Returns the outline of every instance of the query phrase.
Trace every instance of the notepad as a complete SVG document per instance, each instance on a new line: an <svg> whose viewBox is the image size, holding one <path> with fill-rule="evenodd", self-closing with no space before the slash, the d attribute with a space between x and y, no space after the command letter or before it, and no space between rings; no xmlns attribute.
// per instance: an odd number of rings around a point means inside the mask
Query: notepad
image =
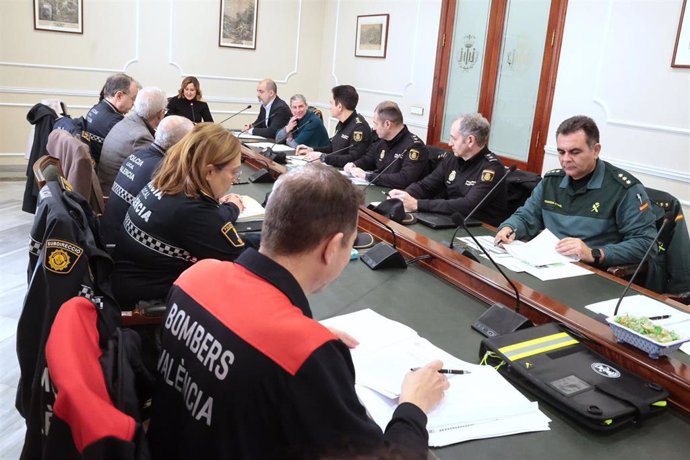
<svg viewBox="0 0 690 460"><path fill-rule="evenodd" d="M574 262L578 260L577 258L564 256L558 253L555 248L559 240L550 230L546 229L530 241L526 243L521 241L514 241L510 244L503 245L507 252L512 256L530 265L539 267L553 264Z"/></svg>
<svg viewBox="0 0 690 460"><path fill-rule="evenodd" d="M236 222L245 222L263 220L264 218L265 210L261 204L253 198L247 195L242 195L241 197L244 208L240 214Z"/></svg>
<svg viewBox="0 0 690 460"><path fill-rule="evenodd" d="M396 407L402 381L411 368L420 366L436 359L442 359L444 367L469 370L469 374L449 376L450 387L441 403L428 414L429 446L442 446L473 439L491 437L530 431L548 430L550 420L539 411L537 403L531 402L490 366L482 366L465 362L437 347L404 324L391 320L367 308L356 312L324 320L322 324L346 331L360 342L351 352L356 372L356 390L360 399L376 423L384 430Z"/></svg>

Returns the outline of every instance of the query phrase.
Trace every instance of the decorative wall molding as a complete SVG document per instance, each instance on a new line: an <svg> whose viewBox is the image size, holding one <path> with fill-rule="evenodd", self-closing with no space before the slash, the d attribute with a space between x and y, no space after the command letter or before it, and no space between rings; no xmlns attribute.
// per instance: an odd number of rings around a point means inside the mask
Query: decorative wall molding
<svg viewBox="0 0 690 460"><path fill-rule="evenodd" d="M417 11L415 25L411 59L410 64L408 81L404 84L402 90L398 91L393 91L378 89L357 87L358 92L403 98L407 89L414 84L414 74L417 49L416 45L419 34L419 25L422 0L417 0ZM337 0L336 11L334 34L333 38L334 42L332 56L332 61L331 76L333 77L336 87L339 83L336 71L336 66L337 48L340 20L340 10L341 0Z"/></svg>
<svg viewBox="0 0 690 460"><path fill-rule="evenodd" d="M18 62L0 61L0 66L49 69L58 70L80 71L93 72L109 73L126 72L129 66L139 61L139 52L140 48L139 43L140 36L139 34L140 30L141 0L136 0L136 17L134 22L135 32L135 39L134 56L126 62L122 68L107 68L76 66L67 66L29 63L25 62Z"/></svg>
<svg viewBox="0 0 690 460"><path fill-rule="evenodd" d="M203 79L226 81L230 81L253 82L258 83L266 77L243 77L235 76L207 75L200 72L187 72L174 60L173 53L174 53L172 35L174 29L173 27L175 15L175 1L173 1L170 8L169 25L168 52L168 63L176 68L179 72L181 77L184 77L192 75L198 78ZM298 73L298 68L301 34L302 8L303 0L298 0L298 16L296 26L296 41L293 68L283 79L273 79L277 83L286 84L292 76Z"/></svg>
<svg viewBox="0 0 690 460"><path fill-rule="evenodd" d="M39 88L17 87L10 87L0 86L0 93L21 94L36 94L40 95L63 96L88 97L99 97L99 91L89 90L71 90L52 88Z"/></svg>
<svg viewBox="0 0 690 460"><path fill-rule="evenodd" d="M619 167L633 173L638 173L658 178L690 184L690 174L672 169L657 167L651 164L644 164L617 159L607 158L606 160ZM559 152L552 146L546 146L545 149L546 154L557 157Z"/></svg>
<svg viewBox="0 0 690 460"><path fill-rule="evenodd" d="M599 93L603 68L606 62L605 55L605 51L609 41L610 25L613 15L614 0L608 0L607 8L606 25L603 29L603 38L600 48L600 54L598 60L595 78L593 102L602 108L607 123L613 125L669 133L685 135L690 135L690 129L649 123L639 122L615 118L609 105Z"/></svg>

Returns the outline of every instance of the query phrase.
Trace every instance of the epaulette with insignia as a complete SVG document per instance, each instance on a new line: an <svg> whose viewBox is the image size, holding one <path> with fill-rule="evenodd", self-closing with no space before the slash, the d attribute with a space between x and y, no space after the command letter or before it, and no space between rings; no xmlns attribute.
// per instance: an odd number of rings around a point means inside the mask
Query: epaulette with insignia
<svg viewBox="0 0 690 460"><path fill-rule="evenodd" d="M640 182L633 176L621 170L612 174L612 176L626 189Z"/></svg>
<svg viewBox="0 0 690 460"><path fill-rule="evenodd" d="M355 123L357 124L361 124L362 122L359 117L355 117Z"/></svg>
<svg viewBox="0 0 690 460"><path fill-rule="evenodd" d="M549 171L544 174L544 177L552 176L556 176L561 177L565 176L565 172L564 170L559 168L560 169L554 169Z"/></svg>

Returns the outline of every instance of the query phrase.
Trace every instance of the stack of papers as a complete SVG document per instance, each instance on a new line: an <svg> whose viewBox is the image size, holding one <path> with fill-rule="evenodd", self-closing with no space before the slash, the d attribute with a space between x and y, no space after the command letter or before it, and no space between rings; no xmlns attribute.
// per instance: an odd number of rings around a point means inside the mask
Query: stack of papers
<svg viewBox="0 0 690 460"><path fill-rule="evenodd" d="M231 130L231 133L236 137L244 141L251 140L266 140L266 138L261 136L245 133L241 132L243 131Z"/></svg>
<svg viewBox="0 0 690 460"><path fill-rule="evenodd" d="M384 317L368 309L356 312L322 321L324 325L337 328L347 332L359 341L360 345L351 351L356 371L356 388L358 396L375 422L384 430L397 406L402 380L411 368L422 366L436 359L442 359L444 367L467 370L469 374L449 376L450 386L440 404L428 414L429 443L433 448L470 440L500 436L524 432L549 430L549 419L539 410L536 402L531 402L513 387L492 367L467 363L445 352L417 334L413 329Z"/></svg>
<svg viewBox="0 0 690 460"><path fill-rule="evenodd" d="M243 206L244 204L244 209L240 214L236 222L245 222L263 220L264 218L265 210L261 204L253 198L247 195L241 195Z"/></svg>
<svg viewBox="0 0 690 460"><path fill-rule="evenodd" d="M667 318L652 321L667 329L675 331L682 337L690 337L690 314L684 312L676 309L669 305L646 296L641 295L625 296L619 307L617 314L618 316L627 314L638 317L643 316L648 317L669 316ZM608 300L588 305L585 308L596 313L609 317L614 315L615 307L618 301L618 298ZM687 354L690 354L690 342L681 345L680 350Z"/></svg>
<svg viewBox="0 0 690 460"><path fill-rule="evenodd" d="M369 182L365 179L360 179L351 175L343 170L339 171L355 185L365 185L363 186L369 185Z"/></svg>
<svg viewBox="0 0 690 460"><path fill-rule="evenodd" d="M476 238L484 249L490 253L495 262L515 272L526 272L544 281L594 274L590 270L572 263L575 259L563 256L555 251L555 245L559 240L548 230L544 230L541 234L528 243L516 241L508 245L494 246L494 236L480 236ZM470 237L457 237L465 245L477 250L477 255L484 256Z"/></svg>

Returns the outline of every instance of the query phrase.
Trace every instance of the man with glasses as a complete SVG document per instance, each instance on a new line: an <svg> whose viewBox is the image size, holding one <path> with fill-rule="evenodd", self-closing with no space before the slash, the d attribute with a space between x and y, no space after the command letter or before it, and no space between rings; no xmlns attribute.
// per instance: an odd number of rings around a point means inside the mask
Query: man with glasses
<svg viewBox="0 0 690 460"><path fill-rule="evenodd" d="M134 105L140 85L131 77L123 73L118 73L108 77L102 91L103 99L89 110L86 116L86 129L83 134L90 146L91 155L97 164L100 160L100 156L104 140L110 131Z"/></svg>

